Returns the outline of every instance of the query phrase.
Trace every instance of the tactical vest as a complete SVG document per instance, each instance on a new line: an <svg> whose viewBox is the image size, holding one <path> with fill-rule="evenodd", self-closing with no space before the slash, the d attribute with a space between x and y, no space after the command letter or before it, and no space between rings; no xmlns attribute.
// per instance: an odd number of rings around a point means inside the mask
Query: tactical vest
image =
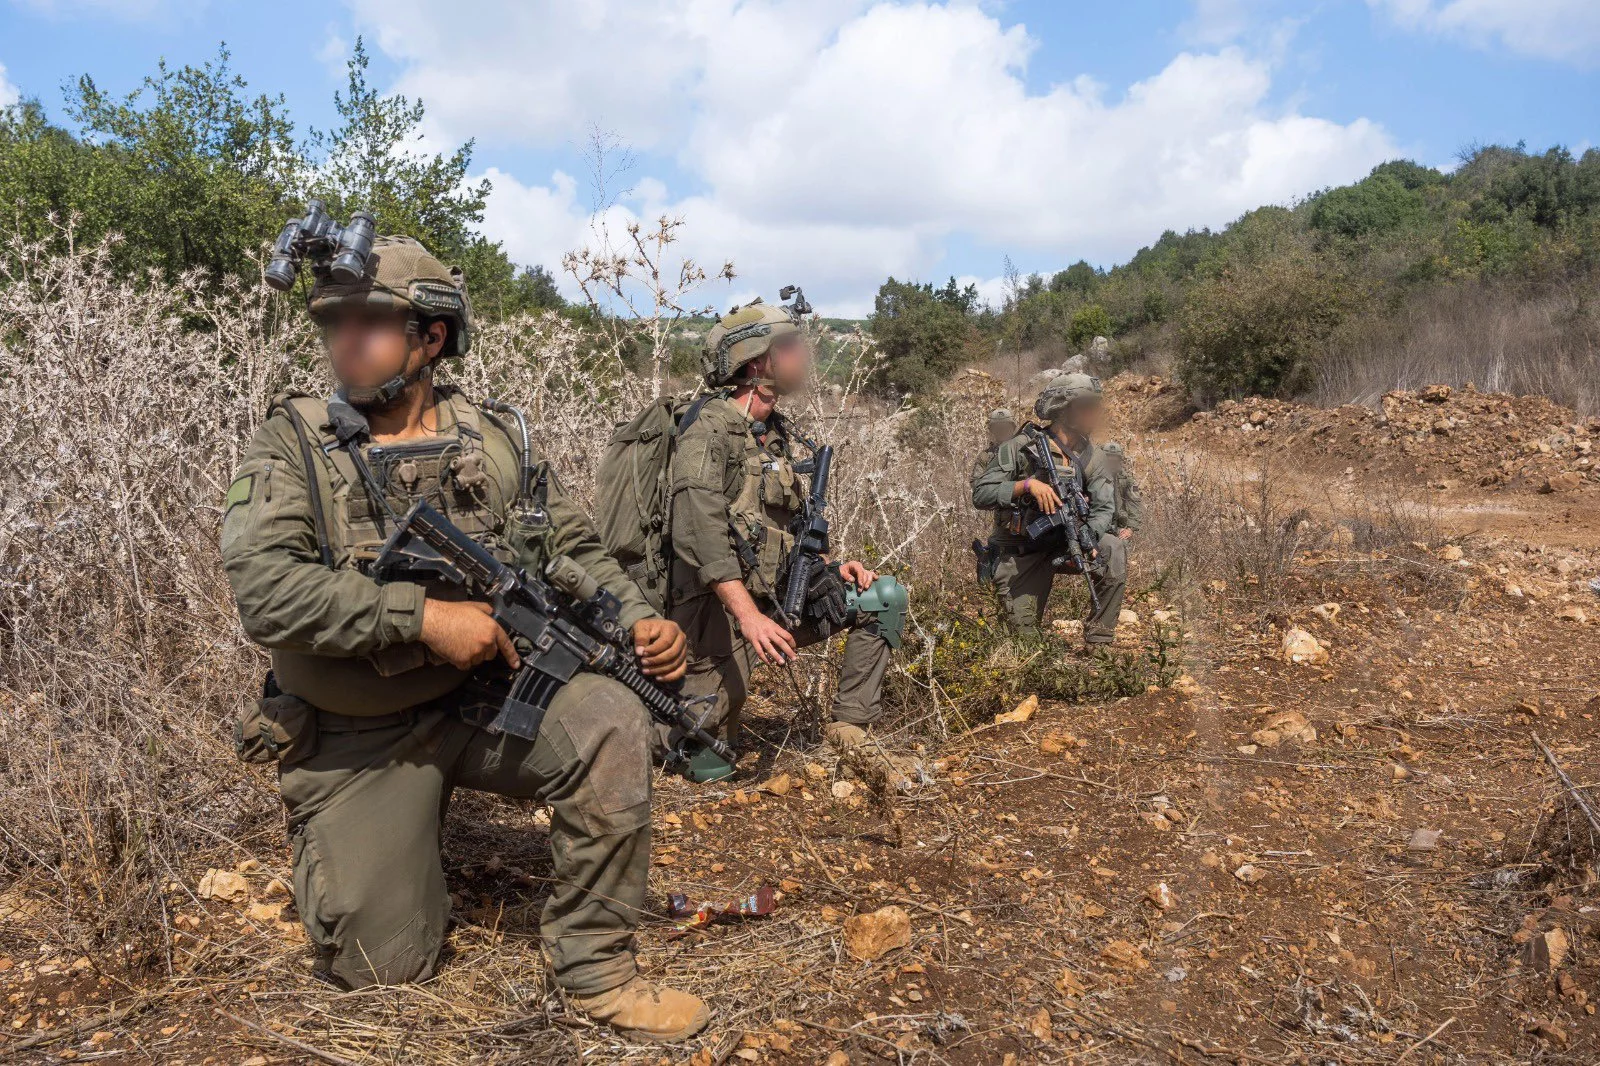
<svg viewBox="0 0 1600 1066"><path fill-rule="evenodd" d="M994 529L991 539L993 545L1013 552L1029 546L1023 530L1038 513L1031 500L1024 497L1015 501L1012 506L999 508L994 513ZM1045 464L1037 453L1035 443L1024 433L998 446L995 454L997 460L1013 481L1042 476ZM1051 441L1057 471L1066 477L1077 479L1080 489L1086 491L1085 469L1087 458L1064 452L1056 442Z"/></svg>
<svg viewBox="0 0 1600 1066"><path fill-rule="evenodd" d="M746 580L756 594L772 595L778 592L782 571L795 542L789 524L805 502L804 482L795 471L784 419L775 415L759 438L754 429L746 434L738 488L729 505L731 533L747 574Z"/></svg>
<svg viewBox="0 0 1600 1066"><path fill-rule="evenodd" d="M294 395L281 399L308 435L315 467L311 480L322 503L327 553L334 568L367 572L395 523L418 499L427 499L465 532L507 563L516 559L522 546L507 523L520 486L520 455L510 433L501 424L465 400L457 390L436 385L438 433L420 440L360 446L361 456L387 500L387 509L368 489L349 450L330 429L326 399ZM454 690L467 674L433 657L423 643L395 645L364 658L348 659L273 651L273 667L280 686L324 710L351 715L382 715L414 706ZM456 599L460 594L451 588L424 586L430 599Z"/></svg>

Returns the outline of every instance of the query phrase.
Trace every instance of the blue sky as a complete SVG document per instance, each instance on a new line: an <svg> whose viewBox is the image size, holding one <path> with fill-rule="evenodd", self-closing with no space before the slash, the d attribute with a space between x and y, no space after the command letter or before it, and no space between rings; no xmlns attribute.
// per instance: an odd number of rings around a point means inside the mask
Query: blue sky
<svg viewBox="0 0 1600 1066"><path fill-rule="evenodd" d="M0 97L35 96L59 116L62 83L88 72L107 90L131 90L162 56L175 65L209 59L226 40L236 69L256 90L284 93L301 127L327 123L351 42L367 38L376 83L420 96L430 105L429 143L443 147L476 137L475 169L496 183L484 227L520 260L558 267L561 252L616 235L631 217L683 216L681 251L709 264L731 257L741 277L704 293L704 302L725 303L799 280L826 311L861 314L882 277L971 278L993 297L1007 255L1024 270L1120 261L1168 227L1219 226L1261 202L1287 202L1323 185L1348 181L1392 155L1448 166L1462 146L1486 141L1584 149L1600 139L1600 5L1590 0L1336 0L1298 5L1262 0L1172 0L1114 5L1075 1L905 3L870 0L463 0L447 8L422 0L254 4L201 0L0 0ZM601 228L590 218L584 147L593 126L618 132L635 156Z"/></svg>

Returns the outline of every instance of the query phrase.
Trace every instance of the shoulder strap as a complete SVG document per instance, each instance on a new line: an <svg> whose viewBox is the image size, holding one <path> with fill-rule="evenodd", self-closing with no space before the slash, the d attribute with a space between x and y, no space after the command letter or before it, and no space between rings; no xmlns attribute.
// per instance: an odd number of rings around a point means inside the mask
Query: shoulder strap
<svg viewBox="0 0 1600 1066"><path fill-rule="evenodd" d="M713 392L705 394L694 400L675 424L674 433L680 436L690 428L698 419L707 403L720 394Z"/></svg>
<svg viewBox="0 0 1600 1066"><path fill-rule="evenodd" d="M309 429L297 403L310 398L300 395L285 395L275 400L267 412L269 417L277 410L284 410L295 431L307 477L308 496L311 503L313 522L321 560L330 569L334 569L334 558L318 478Z"/></svg>

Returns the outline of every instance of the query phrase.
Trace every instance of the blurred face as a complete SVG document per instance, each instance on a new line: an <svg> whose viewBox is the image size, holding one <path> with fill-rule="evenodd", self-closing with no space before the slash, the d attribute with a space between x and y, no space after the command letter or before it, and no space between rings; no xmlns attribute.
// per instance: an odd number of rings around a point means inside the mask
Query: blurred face
<svg viewBox="0 0 1600 1066"><path fill-rule="evenodd" d="M441 323L431 323L425 336L412 329L410 315L404 312L348 309L326 320L322 329L335 377L344 385L361 388L378 387L398 375L409 375L439 351L443 344L445 328Z"/></svg>
<svg viewBox="0 0 1600 1066"><path fill-rule="evenodd" d="M991 445L999 445L1016 435L1017 428L1015 422L990 422L987 424L989 441Z"/></svg>
<svg viewBox="0 0 1600 1066"><path fill-rule="evenodd" d="M787 334L774 341L765 358L767 363L767 374L774 382L774 390L779 396L795 393L805 388L812 366L812 355L804 336L799 334Z"/></svg>
<svg viewBox="0 0 1600 1066"><path fill-rule="evenodd" d="M1099 430L1104 424L1104 410L1100 399L1081 399L1072 402L1057 415L1057 421L1066 428L1082 436L1090 436Z"/></svg>

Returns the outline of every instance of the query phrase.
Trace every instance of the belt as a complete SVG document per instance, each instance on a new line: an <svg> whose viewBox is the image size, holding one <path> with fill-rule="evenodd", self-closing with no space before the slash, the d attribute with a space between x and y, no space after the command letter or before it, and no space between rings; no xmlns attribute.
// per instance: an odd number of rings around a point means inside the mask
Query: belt
<svg viewBox="0 0 1600 1066"><path fill-rule="evenodd" d="M418 716L415 707L383 715L365 716L344 715L321 710L317 712L318 731L328 733L355 733L414 724Z"/></svg>

